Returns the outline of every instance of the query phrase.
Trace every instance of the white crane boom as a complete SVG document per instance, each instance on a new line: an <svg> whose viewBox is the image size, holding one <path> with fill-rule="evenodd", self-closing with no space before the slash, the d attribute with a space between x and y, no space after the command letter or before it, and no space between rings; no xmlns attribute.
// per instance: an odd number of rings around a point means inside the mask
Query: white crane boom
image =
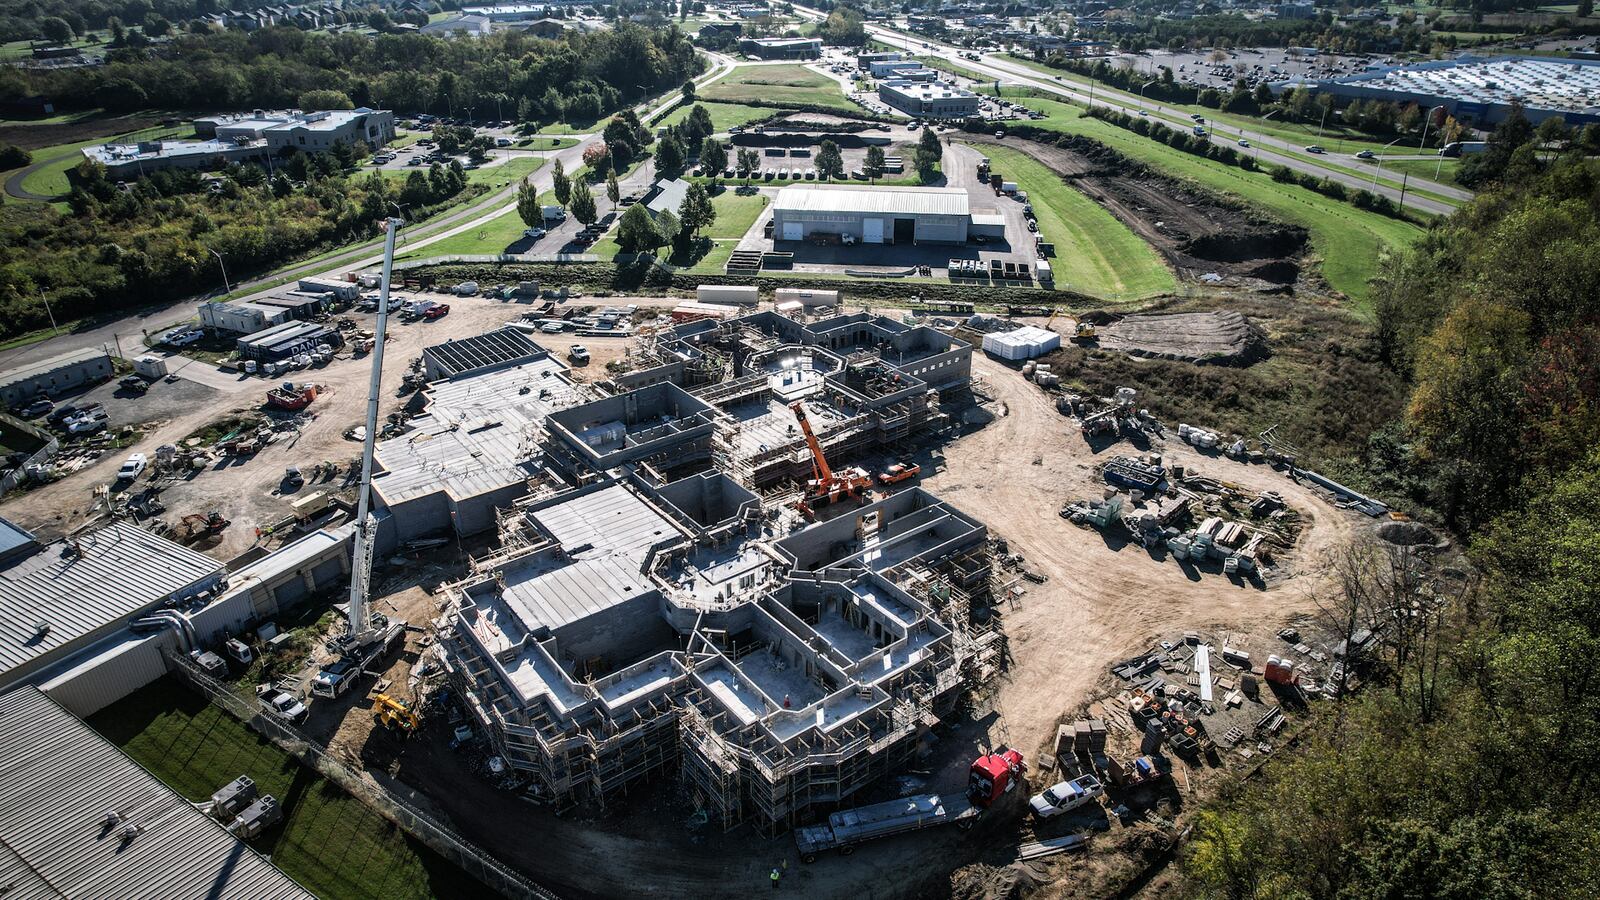
<svg viewBox="0 0 1600 900"><path fill-rule="evenodd" d="M363 442L362 467L358 495L358 508L355 526L349 604L348 636L357 644L364 642L371 634L371 619L367 609L373 554L373 523L370 513L371 482L378 422L382 371L392 273L397 234L403 223L400 218L388 218L385 223L386 236L367 405L366 427Z"/></svg>

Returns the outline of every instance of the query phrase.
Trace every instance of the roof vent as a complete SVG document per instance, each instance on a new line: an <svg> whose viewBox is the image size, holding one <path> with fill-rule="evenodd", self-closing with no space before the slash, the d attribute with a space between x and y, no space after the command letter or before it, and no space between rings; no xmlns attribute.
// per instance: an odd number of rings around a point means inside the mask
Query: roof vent
<svg viewBox="0 0 1600 900"><path fill-rule="evenodd" d="M134 823L128 823L121 828L120 837L123 842L130 842L141 834L144 829L142 825Z"/></svg>
<svg viewBox="0 0 1600 900"><path fill-rule="evenodd" d="M52 631L52 625L47 621L41 620L35 623L35 627L34 640L42 639Z"/></svg>
<svg viewBox="0 0 1600 900"><path fill-rule="evenodd" d="M102 820L102 824L107 830L114 828L121 823L122 819L121 814L114 810L109 810L103 814Z"/></svg>

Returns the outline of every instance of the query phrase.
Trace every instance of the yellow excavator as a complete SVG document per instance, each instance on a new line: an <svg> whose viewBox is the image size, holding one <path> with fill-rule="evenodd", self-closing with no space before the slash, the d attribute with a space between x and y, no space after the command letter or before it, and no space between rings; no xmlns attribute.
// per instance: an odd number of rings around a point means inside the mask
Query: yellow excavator
<svg viewBox="0 0 1600 900"><path fill-rule="evenodd" d="M392 697L386 694L377 694L374 699L374 715L377 722L390 730L397 730L408 734L413 732L420 726L420 718L407 702Z"/></svg>

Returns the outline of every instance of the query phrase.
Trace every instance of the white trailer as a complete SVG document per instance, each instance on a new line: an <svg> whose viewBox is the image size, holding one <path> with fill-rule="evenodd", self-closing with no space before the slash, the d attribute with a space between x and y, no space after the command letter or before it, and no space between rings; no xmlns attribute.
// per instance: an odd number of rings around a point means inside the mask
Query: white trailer
<svg viewBox="0 0 1600 900"><path fill-rule="evenodd" d="M304 292L333 294L339 301L355 301L359 298L362 287L359 282L321 278L305 278L298 281L297 285L299 290Z"/></svg>
<svg viewBox="0 0 1600 900"><path fill-rule="evenodd" d="M753 286L699 285L697 289L696 300L702 303L730 303L745 306L756 306L759 301L759 290Z"/></svg>

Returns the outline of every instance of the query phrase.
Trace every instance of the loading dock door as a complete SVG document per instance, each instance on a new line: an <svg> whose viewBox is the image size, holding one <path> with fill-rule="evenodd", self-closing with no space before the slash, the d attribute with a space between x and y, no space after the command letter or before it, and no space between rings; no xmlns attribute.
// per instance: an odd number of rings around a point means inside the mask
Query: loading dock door
<svg viewBox="0 0 1600 900"><path fill-rule="evenodd" d="M883 244L884 236L883 220L878 218L868 218L863 220L863 242L869 244Z"/></svg>
<svg viewBox="0 0 1600 900"><path fill-rule="evenodd" d="M785 222L783 226L782 239L790 241L798 241L803 239L803 227L801 223Z"/></svg>
<svg viewBox="0 0 1600 900"><path fill-rule="evenodd" d="M895 244L910 244L914 242L916 220L912 218L896 218L894 222L894 231L893 238Z"/></svg>

